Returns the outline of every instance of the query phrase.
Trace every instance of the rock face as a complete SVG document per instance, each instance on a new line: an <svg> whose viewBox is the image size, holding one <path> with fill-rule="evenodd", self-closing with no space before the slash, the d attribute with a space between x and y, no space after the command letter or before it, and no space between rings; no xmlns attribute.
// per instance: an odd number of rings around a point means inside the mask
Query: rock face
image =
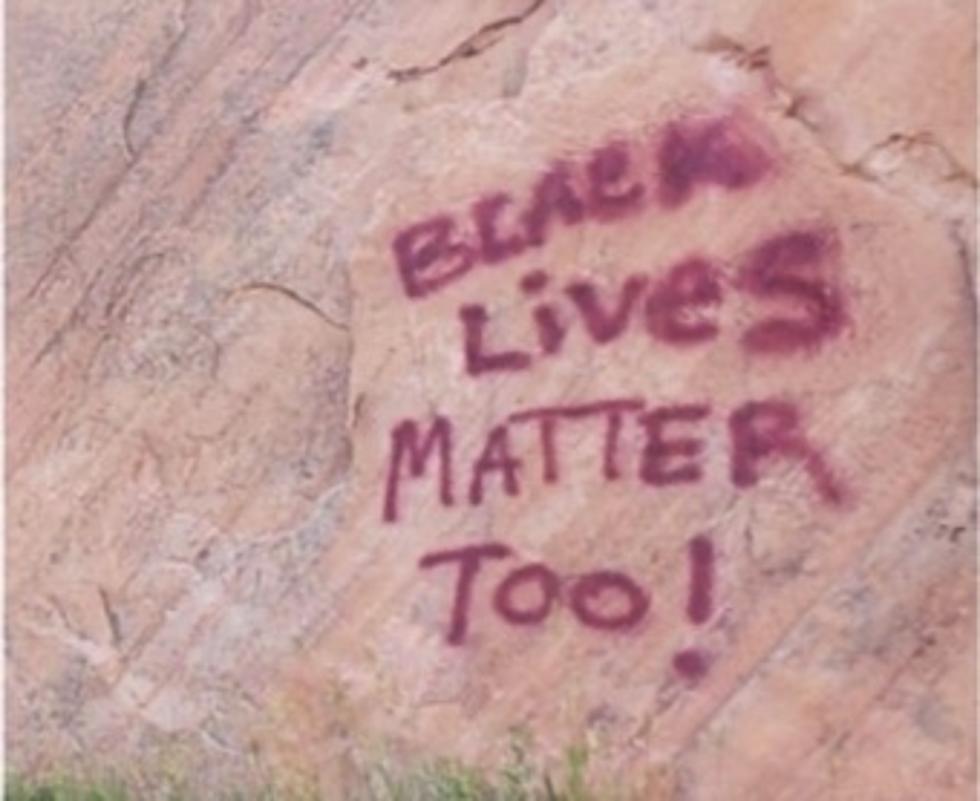
<svg viewBox="0 0 980 801"><path fill-rule="evenodd" d="M334 787L375 753L494 759L514 726L529 730L546 756L587 741L597 774L662 799L968 799L975 793L975 598L974 9L965 2L527 2L91 2L59 6L23 0L9 4L8 281L8 759L29 773L72 764L168 767L214 782L309 774Z"/></svg>

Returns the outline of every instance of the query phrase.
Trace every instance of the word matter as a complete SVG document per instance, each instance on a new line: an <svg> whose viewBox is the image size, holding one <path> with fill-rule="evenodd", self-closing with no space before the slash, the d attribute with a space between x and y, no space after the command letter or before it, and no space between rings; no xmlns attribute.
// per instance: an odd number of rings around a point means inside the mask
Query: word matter
<svg viewBox="0 0 980 801"><path fill-rule="evenodd" d="M706 438L696 434L713 413L708 402L672 404L648 408L641 398L613 398L588 403L551 406L518 410L490 428L479 451L469 464L466 497L472 507L482 503L493 480L508 497L521 495L525 463L515 452L512 441L515 430L530 426L536 429L542 482L553 485L561 481L560 432L566 427L598 424L601 432L598 454L599 474L608 483L623 476L624 441L638 443L634 450L639 480L650 487L699 484L705 476L702 461ZM742 403L726 417L730 454L730 479L737 488L750 488L759 482L763 465L774 460L792 460L803 466L821 500L835 505L843 502L845 493L842 484L830 469L823 454L804 432L800 412L794 403L776 398ZM395 523L400 517L402 484L406 478L421 478L432 464L438 503L449 508L457 502L457 460L454 421L438 413L425 425L414 419L401 420L392 430L382 513L382 520Z"/></svg>

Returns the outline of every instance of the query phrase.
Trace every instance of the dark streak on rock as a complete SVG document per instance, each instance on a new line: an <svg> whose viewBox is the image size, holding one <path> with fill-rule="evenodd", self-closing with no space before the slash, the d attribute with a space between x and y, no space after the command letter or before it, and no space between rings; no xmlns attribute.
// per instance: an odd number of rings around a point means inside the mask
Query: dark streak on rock
<svg viewBox="0 0 980 801"><path fill-rule="evenodd" d="M142 104L153 92L161 74L166 72L188 34L190 9L196 0L182 0L178 15L178 31L160 58L151 68L147 76L139 80L125 112L122 124L127 163L100 189L91 208L81 221L70 230L41 269L38 276L27 291L25 300L39 300L71 255L73 246L82 238L112 200L116 199L120 188L143 157L149 140L137 143L132 140L132 127ZM350 22L363 5L357 6L310 51L301 57L280 83L279 92L296 77L325 43L335 38L338 32ZM247 32L262 10L261 3L251 0L245 0L240 14L236 17L237 27L231 44L238 42ZM184 216L182 223L186 225L230 165L230 157L209 184L204 193ZM193 93L192 89L182 93L167 109L164 117L175 117ZM60 333L52 337L35 358L34 365L40 362L60 340ZM194 85L199 86L223 58L222 53L211 62L197 78ZM261 117L272 101L249 115L253 121Z"/></svg>
<svg viewBox="0 0 980 801"><path fill-rule="evenodd" d="M149 77L139 80L126 110L122 124L124 145L129 162L109 180L107 184L98 194L92 207L78 225L71 229L67 236L58 246L27 293L27 299L31 300L37 297L56 273L57 269L68 255L73 244L83 236L111 199L115 197L118 190L141 157L146 143L133 147L131 139L131 128L138 109L154 76L161 71L166 69L187 35L188 29L187 17L191 0L183 0L178 15L178 32L158 62L152 69Z"/></svg>
<svg viewBox="0 0 980 801"><path fill-rule="evenodd" d="M233 294L238 293L263 290L275 292L288 298L297 303L318 317L328 325L338 330L346 332L350 330L348 326L335 320L323 312L316 304L300 295L296 291L284 286L270 282L256 281L244 285L234 290Z"/></svg>
<svg viewBox="0 0 980 801"><path fill-rule="evenodd" d="M183 228L189 227L192 221L211 196L213 192L231 168L236 158L238 149L242 143L242 129L237 129L224 138L216 167L206 177L200 192L192 199L178 219L178 224ZM192 151L189 157L178 170L178 175L183 174L187 168L194 164L197 153ZM243 122L246 128L255 123L253 119L246 118ZM212 129L208 129L200 141L205 143Z"/></svg>
<svg viewBox="0 0 980 801"><path fill-rule="evenodd" d="M777 74L771 58L771 48L767 45L751 47L721 34L716 33L692 48L696 52L718 57L749 73L759 73L768 89L778 99L784 116L797 122L814 134L819 134L819 125L807 116L806 111L808 100L804 93L789 85Z"/></svg>
<svg viewBox="0 0 980 801"><path fill-rule="evenodd" d="M713 34L700 44L694 47L694 51L720 56L734 63L741 68L749 71L760 70L767 70L771 68L770 57L770 48L765 45L753 48L748 47L726 36L719 34Z"/></svg>
<svg viewBox="0 0 980 801"><path fill-rule="evenodd" d="M110 326L124 320L139 288L149 275L149 271L144 268L151 264L157 266L170 255L168 250L146 254L117 273L115 279L106 290L107 298L101 314L100 322ZM44 343L35 355L31 363L32 370L63 343L65 335L86 320L86 308L92 301L106 272L101 269L86 286L81 299L73 308L68 317ZM106 341L106 337L102 337L96 349L96 353Z"/></svg>
<svg viewBox="0 0 980 801"><path fill-rule="evenodd" d="M869 167L871 160L882 151L896 151L904 158L905 154L915 150L928 150L938 155L945 164L946 170L945 174L938 176L938 181L961 184L974 191L978 186L977 177L965 166L960 163L950 149L932 133L928 131L919 132L895 132L873 145L853 163L853 170L863 175L870 175L873 179L873 174Z"/></svg>
<svg viewBox="0 0 980 801"><path fill-rule="evenodd" d="M152 265L155 270L159 269L166 259L171 255L169 251L160 251L147 254L134 261L131 265L117 273L108 292L108 296L103 312L104 319L108 321L115 319L120 320L125 320L136 294L136 290L141 288L142 284L151 274L147 268Z"/></svg>
<svg viewBox="0 0 980 801"><path fill-rule="evenodd" d="M960 219L947 222L946 229L955 250L963 283L963 292L970 305L971 318L975 329L978 313L977 304L978 300L975 287L976 275L976 258L968 238L962 228L966 223Z"/></svg>
<svg viewBox="0 0 980 801"><path fill-rule="evenodd" d="M120 620L110 601L108 594L102 586L98 586L98 592L103 610L109 626L113 646L118 647L122 639L122 634Z"/></svg>
<svg viewBox="0 0 980 801"><path fill-rule="evenodd" d="M500 41L505 30L520 24L537 12L545 4L546 0L533 0L531 4L521 13L499 19L485 25L468 37L444 56L433 64L390 69L387 74L389 78L398 83L416 80L439 70L455 61L476 57Z"/></svg>
<svg viewBox="0 0 980 801"><path fill-rule="evenodd" d="M127 107L122 124L123 140L127 156L132 162L137 155L132 143L130 130L138 106L141 101L146 90L146 79L139 79L134 90L133 95Z"/></svg>
<svg viewBox="0 0 980 801"><path fill-rule="evenodd" d="M151 82L156 82L156 77L167 71L178 50L188 34L188 25L187 20L191 0L183 0L177 16L177 32L159 59L151 68L148 76L138 80L131 99L125 112L122 124L124 145L130 162L135 160L147 142L142 143L138 146L134 146L131 131L133 122L140 104L144 98Z"/></svg>

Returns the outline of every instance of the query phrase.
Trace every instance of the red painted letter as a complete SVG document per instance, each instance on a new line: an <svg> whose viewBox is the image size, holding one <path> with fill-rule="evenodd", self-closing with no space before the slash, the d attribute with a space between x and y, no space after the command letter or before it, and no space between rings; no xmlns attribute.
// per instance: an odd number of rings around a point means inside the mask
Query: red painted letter
<svg viewBox="0 0 980 801"><path fill-rule="evenodd" d="M758 181L769 169L769 161L763 149L730 119L698 120L689 119L673 123L667 127L659 146L657 157L660 175L660 201L668 207L677 207L688 200L697 184L713 184L734 190L750 186Z"/></svg>
<svg viewBox="0 0 980 801"><path fill-rule="evenodd" d="M499 559L508 556L512 551L505 545L497 543L488 543L480 545L472 545L452 550L431 553L424 556L420 561L420 567L425 569L447 563L456 562L460 565L447 640L452 646L464 642L467 631L469 611L472 594L472 586L481 565L481 561L488 558Z"/></svg>
<svg viewBox="0 0 980 801"><path fill-rule="evenodd" d="M524 251L525 245L523 238L517 233L502 239L497 229L498 220L502 210L512 202L510 196L504 193L496 193L480 199L473 205L473 216L476 223L480 242L482 260L489 264L501 262Z"/></svg>
<svg viewBox="0 0 980 801"><path fill-rule="evenodd" d="M770 457L786 457L801 461L814 482L820 495L828 502L839 503L843 500L843 491L825 463L819 451L810 444L800 430L799 412L794 405L783 401L770 400L745 403L731 414L729 425L732 441L732 481L738 487L752 487L759 481L757 462Z"/></svg>
<svg viewBox="0 0 980 801"><path fill-rule="evenodd" d="M485 352L485 329L489 320L489 316L485 308L480 304L464 305L458 312L464 329L464 345L465 367L468 374L475 376L486 372L523 370L530 366L531 358L526 352L513 350L491 353Z"/></svg>
<svg viewBox="0 0 980 801"><path fill-rule="evenodd" d="M474 466L469 494L470 504L477 505L482 502L484 495L484 475L492 470L502 472L504 490L510 496L516 495L519 491L517 476L521 463L510 454L508 430L505 424L492 429L487 438L484 449Z"/></svg>
<svg viewBox="0 0 980 801"><path fill-rule="evenodd" d="M647 442L643 451L639 477L646 482L656 485L697 482L702 478L701 466L691 460L671 470L666 469L666 463L671 457L678 456L691 458L703 451L703 441L690 438L664 439L664 427L671 422L698 422L709 414L709 407L703 404L662 407L640 415L639 420L646 430Z"/></svg>
<svg viewBox="0 0 980 801"><path fill-rule="evenodd" d="M714 564L715 556L713 543L709 538L703 535L698 535L691 540L688 546L691 575L691 584L687 608L687 614L692 623L700 625L708 621L712 612L713 602Z"/></svg>
<svg viewBox="0 0 980 801"><path fill-rule="evenodd" d="M601 345L611 341L623 333L629 321L632 310L639 296L646 286L647 280L645 276L629 276L622 286L617 304L611 312L602 308L595 287L587 282L573 282L567 286L566 292L578 309L593 340Z"/></svg>
<svg viewBox="0 0 980 801"><path fill-rule="evenodd" d="M501 616L510 623L517 625L528 625L543 622L547 617L560 591L560 580L552 570L542 563L535 563L519 568L507 576L499 585L494 596L494 607ZM522 608L516 605L512 596L522 584L536 583L540 589L540 601L537 606Z"/></svg>
<svg viewBox="0 0 980 801"><path fill-rule="evenodd" d="M766 353L783 353L814 347L823 340L834 337L843 330L845 319L843 299L836 287L812 274L813 268L824 256L827 250L826 238L814 232L802 231L778 235L764 242L753 250L740 274L739 287L760 298L783 298L793 301L805 311L805 315L794 318L769 318L750 327L742 337L743 345L750 351Z"/></svg>
<svg viewBox="0 0 980 801"><path fill-rule="evenodd" d="M453 219L447 215L440 215L404 229L394 238L393 247L399 272L407 295L412 298L422 297L440 288L466 273L473 266L474 256L472 248L464 242L451 240L455 227ZM435 270L430 269L442 262L442 266Z"/></svg>
<svg viewBox="0 0 980 801"><path fill-rule="evenodd" d="M613 143L595 151L587 167L589 182L589 198L591 210L595 216L601 219L609 219L616 218L636 207L642 199L645 187L637 181L624 186L623 182L629 177L629 152L624 145Z"/></svg>
<svg viewBox="0 0 980 801"><path fill-rule="evenodd" d="M629 628L639 622L648 611L650 600L641 588L626 575L613 571L597 571L580 577L572 587L570 593L570 607L582 623L591 627L608 630L613 630ZM599 609L602 594L608 591L617 592L623 596L626 604L621 611L610 614L605 610Z"/></svg>
<svg viewBox="0 0 980 801"><path fill-rule="evenodd" d="M433 451L438 449L439 459L439 495L442 505L448 506L453 504L452 483L452 423L446 418L437 416L420 444L418 424L412 420L402 421L393 429L391 439L392 443L384 505L383 518L387 523L398 520L398 488L403 457L407 456L409 473L412 477L419 477L424 471L426 462Z"/></svg>
<svg viewBox="0 0 980 801"><path fill-rule="evenodd" d="M556 214L562 218L566 224L572 225L583 221L585 214L585 206L576 195L570 184L567 165L559 163L541 177L535 188L531 207L524 215L528 244L540 247L546 241L548 228L551 220Z"/></svg>
<svg viewBox="0 0 980 801"><path fill-rule="evenodd" d="M692 257L676 265L662 281L658 282L648 300L646 308L646 322L650 334L667 342L680 345L697 343L715 338L719 332L716 322L703 319L699 312L702 308L720 305L722 298L721 285L714 267L704 258Z"/></svg>

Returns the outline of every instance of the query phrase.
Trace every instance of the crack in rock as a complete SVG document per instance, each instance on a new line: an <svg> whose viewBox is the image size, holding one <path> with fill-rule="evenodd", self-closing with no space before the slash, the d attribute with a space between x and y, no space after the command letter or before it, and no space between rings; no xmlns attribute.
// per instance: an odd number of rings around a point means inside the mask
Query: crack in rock
<svg viewBox="0 0 980 801"><path fill-rule="evenodd" d="M873 183L921 205L916 199L888 184L884 179L907 165L916 152L932 151L945 163L945 170L940 174L929 174L928 181L934 184L954 183L975 191L978 185L977 177L956 159L951 150L930 131L906 132L893 132L881 141L872 145L856 159L848 160L826 141L817 122L807 115L808 98L806 93L792 86L778 75L772 62L770 45L751 47L719 33L714 33L700 43L692 46L694 52L720 58L746 72L760 74L766 88L776 100L783 115L804 127L819 146L844 174ZM881 159L890 156L895 158L896 168L886 170L881 168ZM947 221L955 221L948 217L941 217Z"/></svg>
<svg viewBox="0 0 980 801"><path fill-rule="evenodd" d="M122 120L122 138L127 157L131 162L135 160L144 143L134 147L132 129L139 108L151 83L161 73L167 69L188 34L188 24L189 8L192 0L182 0L176 15L176 33L158 60L150 69L148 74L137 81Z"/></svg>
<svg viewBox="0 0 980 801"><path fill-rule="evenodd" d="M106 590L101 585L97 588L103 612L109 627L112 645L118 648L122 640L122 630L119 616L112 604Z"/></svg>
<svg viewBox="0 0 980 801"><path fill-rule="evenodd" d="M416 80L446 67L456 61L476 57L502 40L505 31L524 22L544 6L546 0L534 0L523 12L496 20L485 25L468 37L440 59L432 64L390 69L387 74L389 78L398 83Z"/></svg>
<svg viewBox="0 0 980 801"><path fill-rule="evenodd" d="M349 331L349 326L335 320L324 312L314 303L290 288L272 282L260 281L254 281L233 290L232 294L238 294L253 291L270 291L281 295L297 303L318 317L329 326L344 332Z"/></svg>
<svg viewBox="0 0 980 801"><path fill-rule="evenodd" d="M136 114L137 109L145 93L147 85L146 79L139 79L136 85L131 99L126 109L122 123L122 127L123 141L127 156L130 161L134 161L136 157L136 150L133 145L131 130L132 124Z"/></svg>
<svg viewBox="0 0 980 801"><path fill-rule="evenodd" d="M948 148L930 131L908 133L900 132L892 133L883 140L871 146L863 155L853 162L852 167L855 171L866 174L877 175L878 171L874 168L874 162L882 156L892 155L899 161L907 159L916 151L930 151L938 155L945 164L946 170L944 175L939 176L939 180L952 183L959 183L975 190L977 186L977 177L960 163Z"/></svg>
<svg viewBox="0 0 980 801"><path fill-rule="evenodd" d="M814 134L819 134L819 125L806 115L807 97L805 93L791 86L778 75L772 62L770 45L763 45L752 48L720 33L715 33L692 48L694 52L718 57L749 73L760 73L767 89L777 100L785 116L796 121ZM825 147L837 163L842 162L821 140L820 144Z"/></svg>

